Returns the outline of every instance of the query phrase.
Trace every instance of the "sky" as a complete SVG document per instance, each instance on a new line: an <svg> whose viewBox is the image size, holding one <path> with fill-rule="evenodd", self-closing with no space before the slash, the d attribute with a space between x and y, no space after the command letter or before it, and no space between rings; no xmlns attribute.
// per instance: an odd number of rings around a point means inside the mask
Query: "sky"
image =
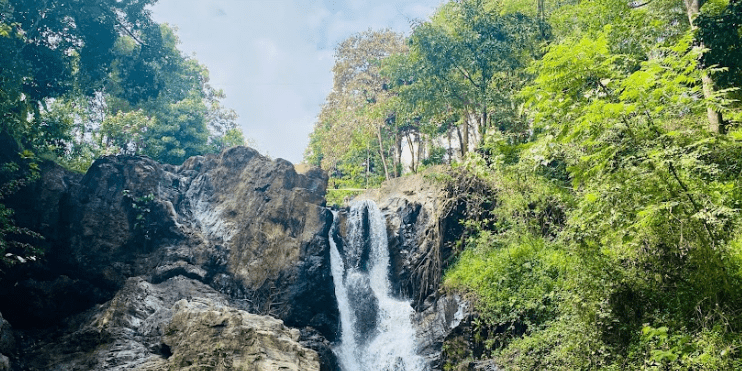
<svg viewBox="0 0 742 371"><path fill-rule="evenodd" d="M397 1L387 0L366 1L358 0L337 1L319 0L160 0L151 8L153 18L158 22L175 26L181 42L180 49L184 54L193 56L210 70L210 85L227 93L223 105L235 110L239 116L238 122L248 140L263 154L300 163L316 118L327 95L331 91L334 49L341 41L356 33L371 29L390 29L409 35L411 21L427 19L444 0Z"/></svg>

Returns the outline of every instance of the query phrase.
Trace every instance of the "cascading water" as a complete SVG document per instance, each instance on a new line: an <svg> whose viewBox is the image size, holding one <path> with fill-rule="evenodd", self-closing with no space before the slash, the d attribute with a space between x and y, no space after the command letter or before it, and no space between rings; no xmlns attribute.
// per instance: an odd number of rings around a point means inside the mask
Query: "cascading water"
<svg viewBox="0 0 742 371"><path fill-rule="evenodd" d="M337 228L337 220L336 213L330 233L331 265L341 322L341 343L334 349L343 371L425 371L429 368L422 356L416 355L416 331L410 319L414 312L409 302L393 298L390 294L388 245L385 219L373 201L364 200L352 203L347 221L347 242L342 248L342 255L334 238Z"/></svg>

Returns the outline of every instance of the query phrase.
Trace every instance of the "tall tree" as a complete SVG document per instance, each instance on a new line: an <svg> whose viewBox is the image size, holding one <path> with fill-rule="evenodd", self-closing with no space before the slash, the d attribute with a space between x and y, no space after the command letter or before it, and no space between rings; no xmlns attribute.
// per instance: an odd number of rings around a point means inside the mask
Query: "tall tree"
<svg viewBox="0 0 742 371"><path fill-rule="evenodd" d="M709 126L709 130L716 133L724 133L725 130L721 111L718 108L714 107L712 102L715 100L714 93L715 88L713 78L705 71L702 77L703 91L704 98L708 101L707 106L707 115ZM686 9L688 20L692 29L697 29L696 20L705 1L706 0L684 0L684 2ZM702 40L699 46L702 50L705 46Z"/></svg>
<svg viewBox="0 0 742 371"><path fill-rule="evenodd" d="M466 152L469 147L469 128L471 119L475 120L478 136L482 139L492 124L492 113L498 113L497 126L512 127L522 119L517 115L515 94L525 77L518 72L535 54L538 40L537 22L519 13L502 15L498 11L485 9L486 3L480 0L469 0L448 3L438 10L432 21L418 25L410 38L410 56L405 62L410 67L397 69L396 74L408 72L410 76L397 76L393 81L403 82L397 87L404 100L413 102L424 121L434 120L442 123L453 109L462 119L462 152Z"/></svg>
<svg viewBox="0 0 742 371"><path fill-rule="evenodd" d="M727 97L726 104L716 108L727 117L728 121L738 123L742 120L739 102L742 95L738 89L742 84L742 36L739 32L738 27L742 22L742 4L737 1L731 1L726 4L722 1L707 4L694 22L697 27L697 37L706 48L701 59L702 65L707 68L714 67L717 71L713 73L714 85L724 92ZM729 129L723 126L719 129ZM721 124L727 125L722 120Z"/></svg>
<svg viewBox="0 0 742 371"><path fill-rule="evenodd" d="M351 148L358 139L364 142L372 141L373 150L379 158L380 165L384 178L388 179L396 173L389 163L390 155L394 150L396 141L388 135L391 122L389 118L393 113L387 110L388 106L384 104L390 97L386 87L389 83L380 75L380 61L396 53L403 53L406 49L403 36L389 30L374 31L370 30L351 36L337 46L335 56L336 60L333 70L333 89L327 98L318 117L318 122L311 136L312 140L307 158L321 161L322 167L327 169L336 167L346 154L352 152ZM369 146L363 146L367 151L365 162L367 168L371 168L370 163L372 158ZM397 133L391 130L392 137Z"/></svg>

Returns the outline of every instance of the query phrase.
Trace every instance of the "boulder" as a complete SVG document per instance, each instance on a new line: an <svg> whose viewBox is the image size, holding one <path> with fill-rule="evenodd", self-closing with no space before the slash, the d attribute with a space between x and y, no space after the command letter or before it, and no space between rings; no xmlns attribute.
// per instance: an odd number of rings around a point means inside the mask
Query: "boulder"
<svg viewBox="0 0 742 371"><path fill-rule="evenodd" d="M184 299L176 303L172 310L173 318L166 330L163 340L172 353L167 362L171 369L188 370L202 370L207 368L215 370L274 371L282 370L291 371L320 371L320 365L318 353L303 347L299 342L300 334L299 330L286 328L282 321L271 317L256 315L232 308L219 306L212 302L203 300L188 301ZM145 365L138 369L143 371L160 369Z"/></svg>
<svg viewBox="0 0 742 371"><path fill-rule="evenodd" d="M203 369L207 365L217 370L320 370L320 359L317 353L299 344L300 330L287 328L283 322L272 317L250 314L238 308L242 305L200 282L180 275L157 284L152 284L139 277L128 279L124 286L110 302L65 320L61 329L62 337L49 336L45 339L36 339L35 344L25 349L28 354L23 368L30 371L41 370L140 370Z"/></svg>

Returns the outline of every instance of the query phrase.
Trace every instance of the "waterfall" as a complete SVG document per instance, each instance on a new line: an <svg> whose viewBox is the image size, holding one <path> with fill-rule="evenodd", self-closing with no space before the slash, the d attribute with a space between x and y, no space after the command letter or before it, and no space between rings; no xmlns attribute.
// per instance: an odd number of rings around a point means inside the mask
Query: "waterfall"
<svg viewBox="0 0 742 371"><path fill-rule="evenodd" d="M334 349L343 371L425 371L429 369L424 359L416 353L416 332L411 320L414 311L409 302L391 297L389 277L389 257L385 219L373 201L364 200L352 203L347 221L347 241L339 248L334 236L337 230L337 212L332 212L335 217L330 231L331 267L339 309L341 324L340 342Z"/></svg>

